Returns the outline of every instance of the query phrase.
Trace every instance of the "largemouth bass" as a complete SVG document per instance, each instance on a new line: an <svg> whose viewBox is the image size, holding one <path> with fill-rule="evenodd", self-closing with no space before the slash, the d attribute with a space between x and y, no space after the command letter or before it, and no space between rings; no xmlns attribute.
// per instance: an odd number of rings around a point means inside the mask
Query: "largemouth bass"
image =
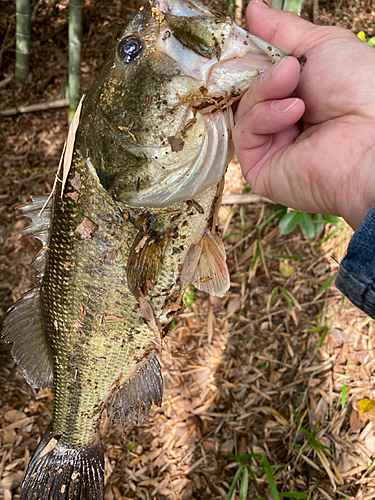
<svg viewBox="0 0 375 500"><path fill-rule="evenodd" d="M152 404L160 405L162 401L162 377L157 355L161 352L163 339L181 305L185 287L189 284L215 295L223 296L230 286L224 249L215 225L226 167L232 153L230 131L233 120L231 105L251 84L255 77L283 56L280 51L236 26L231 20L214 13L198 3L179 0L153 0L140 9L129 21L91 89L84 98L75 135L71 161L67 152L68 168L47 205L44 198L36 198L20 210L34 222L21 233L41 239L44 247L34 260L39 279L38 285L12 307L4 323L3 336L7 342L13 342L12 353L30 384L37 389L53 385L54 405L53 419L31 459L22 487L21 500L41 499L102 499L104 495L103 458L98 429L102 413L106 408L111 422L125 428L143 422L149 415Z"/></svg>

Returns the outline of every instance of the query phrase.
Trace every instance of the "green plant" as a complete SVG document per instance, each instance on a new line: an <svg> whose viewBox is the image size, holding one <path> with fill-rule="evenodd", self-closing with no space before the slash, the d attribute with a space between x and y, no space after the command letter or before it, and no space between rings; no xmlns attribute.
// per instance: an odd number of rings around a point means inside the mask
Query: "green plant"
<svg viewBox="0 0 375 500"><path fill-rule="evenodd" d="M292 309L295 304L295 301L293 297L285 288L280 286L277 286L272 289L270 296L269 302L271 308L274 301L274 299L278 291L282 294L285 299L287 303L289 308Z"/></svg>
<svg viewBox="0 0 375 500"><path fill-rule="evenodd" d="M291 210L280 217L279 225L280 235L288 234L294 230L299 225L305 237L311 239L319 233L321 232L326 222L333 224L337 224L339 222L339 218L331 215L311 214L297 210Z"/></svg>
<svg viewBox="0 0 375 500"><path fill-rule="evenodd" d="M311 432L307 430L307 424L303 426L297 413L294 406L292 408L295 419L298 426L298 431L304 435L308 438L302 447L297 444L296 440L292 441L297 452L300 453L310 444L316 451L324 453L328 459L332 459L331 456L331 449L323 444L317 440L315 436L316 430L320 422L318 421Z"/></svg>
<svg viewBox="0 0 375 500"><path fill-rule="evenodd" d="M247 461L251 459L260 460L262 464L258 468L265 473L274 499L279 500L282 498L307 499L308 497L307 493L297 492L279 492L276 484L276 480L272 469L277 470L285 466L272 466L266 457L262 455L253 453L248 453L238 456L235 455L229 451L229 456L240 464L231 484L226 500L231 500L233 494L237 486L237 483L240 482L239 489L239 500L247 500L248 489L250 478L257 484L256 476Z"/></svg>
<svg viewBox="0 0 375 500"><path fill-rule="evenodd" d="M375 46L375 37L372 37L366 42L365 43L371 46ZM356 35L363 41L365 41L366 36L364 32L362 31L361 31Z"/></svg>
<svg viewBox="0 0 375 500"><path fill-rule="evenodd" d="M186 289L186 290L183 297L183 303L186 307L191 309L191 307L195 300L195 290L193 286L189 285Z"/></svg>

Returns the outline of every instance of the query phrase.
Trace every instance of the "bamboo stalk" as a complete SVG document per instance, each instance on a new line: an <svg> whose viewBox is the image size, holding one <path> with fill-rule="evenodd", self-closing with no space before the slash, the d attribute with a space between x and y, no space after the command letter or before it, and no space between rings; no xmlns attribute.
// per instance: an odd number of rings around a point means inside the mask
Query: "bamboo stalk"
<svg viewBox="0 0 375 500"><path fill-rule="evenodd" d="M82 15L81 0L70 0L69 3L69 120L72 119L81 97L80 90L80 77L81 55L82 20Z"/></svg>
<svg viewBox="0 0 375 500"><path fill-rule="evenodd" d="M26 80L29 73L30 55L30 34L31 30L30 13L30 0L16 0L16 53L15 76L15 80L16 84L23 84Z"/></svg>

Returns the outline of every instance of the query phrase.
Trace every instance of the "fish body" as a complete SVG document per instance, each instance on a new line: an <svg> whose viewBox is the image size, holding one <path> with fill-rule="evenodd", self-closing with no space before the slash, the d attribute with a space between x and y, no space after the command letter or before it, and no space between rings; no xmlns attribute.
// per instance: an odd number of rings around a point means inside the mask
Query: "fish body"
<svg viewBox="0 0 375 500"><path fill-rule="evenodd" d="M21 499L102 499L104 495L102 454L98 429L102 412L106 408L111 421L124 428L143 422L148 416L153 403L160 405L162 401L162 377L157 355L161 352L163 339L181 305L184 291L189 283L212 294L223 296L230 285L223 246L215 226L226 166L232 153L230 130L232 119L231 103L242 95L254 78L282 56L276 49L236 27L231 20L213 13L199 3L176 0L156 0L145 5L129 21L93 86L83 100L78 126L74 133L74 149L50 202L38 197L20 209L34 222L22 233L40 238L44 245L34 262L40 282L10 309L2 332L6 341L13 342L12 352L30 384L37 388L53 385L54 403L53 419L31 460L22 486Z"/></svg>

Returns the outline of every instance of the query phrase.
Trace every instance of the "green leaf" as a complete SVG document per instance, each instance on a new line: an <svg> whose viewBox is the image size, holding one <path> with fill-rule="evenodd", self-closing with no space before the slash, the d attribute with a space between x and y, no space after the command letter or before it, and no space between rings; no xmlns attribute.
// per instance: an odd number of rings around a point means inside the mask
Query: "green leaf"
<svg viewBox="0 0 375 500"><path fill-rule="evenodd" d="M270 307L272 307L274 299L278 290L278 287L277 286L273 288L270 295L269 304L270 302Z"/></svg>
<svg viewBox="0 0 375 500"><path fill-rule="evenodd" d="M238 232L232 232L234 233L230 233L222 237L223 241L231 237L242 236L242 233Z"/></svg>
<svg viewBox="0 0 375 500"><path fill-rule="evenodd" d="M340 227L336 227L336 228L332 230L329 234L322 239L318 245L317 243L317 248L324 244L327 241L331 238L335 236L342 228Z"/></svg>
<svg viewBox="0 0 375 500"><path fill-rule="evenodd" d="M347 386L345 383L342 388L341 395L341 405L342 409L344 409L346 401L347 393Z"/></svg>
<svg viewBox="0 0 375 500"><path fill-rule="evenodd" d="M323 217L326 221L332 224L337 224L339 222L339 218L336 216L331 215L327 214L326 213Z"/></svg>
<svg viewBox="0 0 375 500"><path fill-rule="evenodd" d="M365 35L364 31L360 31L357 35L358 38L363 41L365 40Z"/></svg>
<svg viewBox="0 0 375 500"><path fill-rule="evenodd" d="M134 444L132 443L130 443L127 448L129 450L127 451L132 451L134 446Z"/></svg>
<svg viewBox="0 0 375 500"><path fill-rule="evenodd" d="M292 210L294 211L289 212L283 216L280 220L279 224L279 228L280 234L285 235L283 234L288 234L293 231L296 227L298 223L300 214L300 212L296 210Z"/></svg>
<svg viewBox="0 0 375 500"><path fill-rule="evenodd" d="M239 500L247 500L247 496L249 481L248 467L244 467L241 482L239 496Z"/></svg>
<svg viewBox="0 0 375 500"><path fill-rule="evenodd" d="M273 496L274 500L280 500L280 497L272 471L270 464L268 460L265 456L262 456L262 464L267 477L268 482Z"/></svg>
<svg viewBox="0 0 375 500"><path fill-rule="evenodd" d="M315 234L317 234L323 229L325 224L325 220L321 214L315 214L313 217L313 222L315 226Z"/></svg>
<svg viewBox="0 0 375 500"><path fill-rule="evenodd" d="M293 309L294 304L294 300L292 296L290 294L285 288L281 287L279 287L279 288L287 303L290 309Z"/></svg>
<svg viewBox="0 0 375 500"><path fill-rule="evenodd" d="M366 43L371 46L375 46L375 37L373 37L369 39Z"/></svg>
<svg viewBox="0 0 375 500"><path fill-rule="evenodd" d="M317 293L315 298L319 297L331 284L334 280L337 274L337 272L335 273L327 279Z"/></svg>
<svg viewBox="0 0 375 500"><path fill-rule="evenodd" d="M307 499L308 497L309 496L305 493L299 492L284 492L279 494L279 496L283 498L288 498L303 499Z"/></svg>
<svg viewBox="0 0 375 500"><path fill-rule="evenodd" d="M257 263L258 258L261 256L261 250L259 241L257 241L256 244L256 248L255 252L250 268L251 270L255 270L254 269Z"/></svg>
<svg viewBox="0 0 375 500"><path fill-rule="evenodd" d="M301 229L303 233L306 238L311 239L315 236L315 231L316 227L311 217L308 213L304 212L300 212L299 222Z"/></svg>
<svg viewBox="0 0 375 500"><path fill-rule="evenodd" d="M317 349L321 347L325 338L326 335L328 331L328 327L324 327L323 329L323 333L320 338L317 344L315 349Z"/></svg>

